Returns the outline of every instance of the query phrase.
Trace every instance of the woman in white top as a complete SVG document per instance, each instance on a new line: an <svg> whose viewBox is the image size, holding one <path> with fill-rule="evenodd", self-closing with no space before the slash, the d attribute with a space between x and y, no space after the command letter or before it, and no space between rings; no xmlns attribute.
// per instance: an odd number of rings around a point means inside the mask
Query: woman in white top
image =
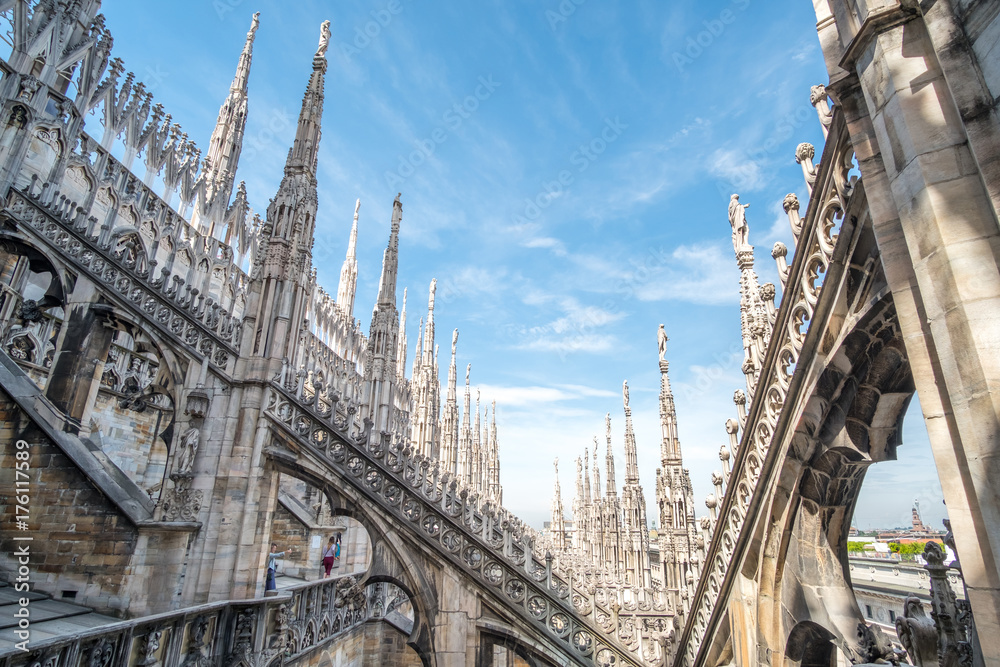
<svg viewBox="0 0 1000 667"><path fill-rule="evenodd" d="M265 586L265 592L276 590L275 576L277 568L277 559L283 559L287 552L291 557L292 553L290 549L287 551L277 552L277 546L272 542L268 556L267 571Z"/></svg>

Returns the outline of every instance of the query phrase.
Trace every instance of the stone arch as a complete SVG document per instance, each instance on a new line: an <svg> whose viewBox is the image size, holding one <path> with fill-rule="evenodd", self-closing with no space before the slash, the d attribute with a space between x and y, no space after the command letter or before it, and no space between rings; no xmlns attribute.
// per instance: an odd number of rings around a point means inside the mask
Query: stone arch
<svg viewBox="0 0 1000 667"><path fill-rule="evenodd" d="M915 390L891 298L884 296L852 322L852 327L830 353L804 408L777 477L777 488L772 491L768 518L758 536L760 559L744 564L743 575L752 576L760 583L757 625L770 639L770 649L780 650L787 645L804 652L803 644L829 645L826 634L835 637L845 652L856 651L854 658L863 662L874 661L859 641L859 630L867 628L851 589L847 553L847 541L850 524L866 471L872 463L895 458L902 418ZM826 649L814 648L805 658L828 665Z"/></svg>
<svg viewBox="0 0 1000 667"><path fill-rule="evenodd" d="M288 474L302 480L318 489L327 497L335 514L352 517L365 528L372 543L373 561L363 583L385 581L398 586L407 594L413 607L414 619L413 629L406 643L415 650L427 667L434 667L436 663L432 632L433 616L437 607L437 594L432 582L426 577L427 567L419 554L410 553L398 538L398 534L375 509L353 490L350 485L330 476L329 468L312 468L306 459L287 456L291 453L277 446L264 451L269 455L272 471ZM275 433L276 446L282 437Z"/></svg>
<svg viewBox="0 0 1000 667"><path fill-rule="evenodd" d="M789 634L785 647L785 664L801 667L832 667L837 654L833 641L835 638L833 634L818 624L808 621L804 621L795 625Z"/></svg>
<svg viewBox="0 0 1000 667"><path fill-rule="evenodd" d="M163 493L170 455L177 450L183 429L177 430L178 406L182 405L180 391L184 384L188 363L184 354L174 350L172 344L158 335L156 329L134 318L132 314L115 309L106 323L115 330L104 363L104 371L118 379L116 387L102 382L89 411L90 437L118 467L155 499ZM119 423L127 423L130 437L121 439Z"/></svg>
<svg viewBox="0 0 1000 667"><path fill-rule="evenodd" d="M51 259L48 254L17 234L0 233L0 335L0 339L8 353L17 361L22 362L22 367L41 389L48 383L48 369L51 365L58 337L64 317L65 295L72 286L74 280L60 261Z"/></svg>

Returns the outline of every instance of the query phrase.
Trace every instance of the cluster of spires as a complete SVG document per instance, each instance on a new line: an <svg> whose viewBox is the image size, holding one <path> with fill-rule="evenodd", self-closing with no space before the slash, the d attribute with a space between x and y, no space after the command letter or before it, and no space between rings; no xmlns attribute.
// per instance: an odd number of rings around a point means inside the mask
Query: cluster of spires
<svg viewBox="0 0 1000 667"><path fill-rule="evenodd" d="M598 437L594 437L592 477L590 470L590 450L585 448L583 457L577 459L576 497L572 507L573 531L568 531L558 476L558 458L555 462L556 476L548 541L555 555L576 565L610 574L609 581L622 581L635 591L663 591L672 609L681 611L692 594L704 543L697 528L693 507L693 491L688 471L684 469L677 429L677 417L668 375L669 363L665 360L666 336L661 325L659 332L661 387L660 391L661 465L656 472L656 492L660 529L655 535L655 549L647 523L646 502L640 482L636 442L633 426L627 380L623 385L623 407L625 418L624 448L626 467L621 496L617 492L610 412L605 416L606 462L606 488L602 495Z"/></svg>
<svg viewBox="0 0 1000 667"><path fill-rule="evenodd" d="M460 422L457 385L457 355L458 329L453 330L446 399L442 411L438 361L439 347L435 341L434 310L437 280L432 280L429 287L428 310L426 323L421 319L411 377L413 408L411 415L411 443L416 452L439 462L442 472L452 475L468 488L498 505L502 503L502 490L499 477L500 469L496 417L496 402L485 408L485 417L481 405L481 392L477 388L475 412L472 412L470 376L471 364L466 366L464 404ZM405 365L405 347L401 360ZM403 319L405 323L405 297Z"/></svg>
<svg viewBox="0 0 1000 667"><path fill-rule="evenodd" d="M201 232L235 246L242 256L251 254L251 267L275 285L262 294L312 292L278 303L261 304L265 316L291 322L312 320L312 328L323 328L320 339L349 366L363 368L364 386L358 398L366 417L372 421L374 433L403 434L417 452L433 460L471 490L499 505L502 501L495 400L482 416L478 389L475 416L471 418L470 364L467 368L464 409L459 423L456 362L457 328L453 333L447 395L442 411L434 315L436 280L431 281L426 325L421 319L410 381L406 377L406 289L401 314L395 308L402 206L399 194L394 201L389 240L384 253L378 293L368 337L362 355L349 343L358 339L354 315L358 273L357 247L360 200L356 202L349 240L331 313L324 313L320 302L331 300L316 285L311 252L318 205L316 174L324 96L325 54L330 35L328 20L321 26L321 36L280 187L268 206L266 219L248 224L250 209L244 182L234 186L247 122L249 74L260 13L253 17L227 98L221 106L205 159L191 222ZM295 350L295 336L286 336L283 351L271 349L271 354L304 366L308 361ZM278 255L285 258L283 271L274 270L278 263L267 259Z"/></svg>

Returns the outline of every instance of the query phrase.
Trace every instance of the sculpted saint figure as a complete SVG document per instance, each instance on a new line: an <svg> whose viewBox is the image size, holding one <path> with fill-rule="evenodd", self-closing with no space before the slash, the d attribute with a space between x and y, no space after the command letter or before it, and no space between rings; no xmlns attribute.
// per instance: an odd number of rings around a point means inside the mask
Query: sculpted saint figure
<svg viewBox="0 0 1000 667"><path fill-rule="evenodd" d="M321 25L321 35L316 53L316 57L324 57L329 45L330 37L331 39L330 21L326 20Z"/></svg>
<svg viewBox="0 0 1000 667"><path fill-rule="evenodd" d="M749 246L748 237L748 227L745 215L745 210L750 204L739 204L739 194L733 194L728 208L729 218L732 228L734 249L738 251Z"/></svg>
<svg viewBox="0 0 1000 667"><path fill-rule="evenodd" d="M193 467L194 459L200 444L200 433L198 429L192 427L185 432L180 439L176 472L184 474L189 473Z"/></svg>
<svg viewBox="0 0 1000 667"><path fill-rule="evenodd" d="M665 361L666 345L669 340L665 332L664 325L660 323L658 331L658 339L659 361Z"/></svg>
<svg viewBox="0 0 1000 667"><path fill-rule="evenodd" d="M627 381L626 379L623 383L623 392L624 406L627 407L629 406L629 391Z"/></svg>

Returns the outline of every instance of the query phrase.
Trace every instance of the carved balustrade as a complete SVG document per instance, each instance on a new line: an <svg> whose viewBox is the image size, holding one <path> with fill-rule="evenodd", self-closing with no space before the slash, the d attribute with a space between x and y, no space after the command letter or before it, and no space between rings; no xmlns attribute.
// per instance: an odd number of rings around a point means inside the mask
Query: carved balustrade
<svg viewBox="0 0 1000 667"><path fill-rule="evenodd" d="M122 256L114 253L110 242L103 243L87 232L86 225L66 214L66 209L43 199L39 193L12 191L6 212L23 223L22 228L63 258L66 262L123 301L129 309L142 314L148 324L175 340L195 358L208 357L210 364L222 372L230 375L237 351L243 320L222 309L211 299L206 299L174 274L171 281L151 279L123 261Z"/></svg>
<svg viewBox="0 0 1000 667"><path fill-rule="evenodd" d="M28 653L12 647L0 653L0 667L99 665L106 667L165 667L173 665L235 665L245 660L244 664L266 665L279 656L292 660L331 643L346 632L371 618L382 618L370 612L374 606L384 610L388 602L400 603L386 598L394 591L386 586L358 583L366 574L360 573L321 580L288 588L276 596L252 600L221 601L157 615L109 624L76 634L32 641Z"/></svg>

